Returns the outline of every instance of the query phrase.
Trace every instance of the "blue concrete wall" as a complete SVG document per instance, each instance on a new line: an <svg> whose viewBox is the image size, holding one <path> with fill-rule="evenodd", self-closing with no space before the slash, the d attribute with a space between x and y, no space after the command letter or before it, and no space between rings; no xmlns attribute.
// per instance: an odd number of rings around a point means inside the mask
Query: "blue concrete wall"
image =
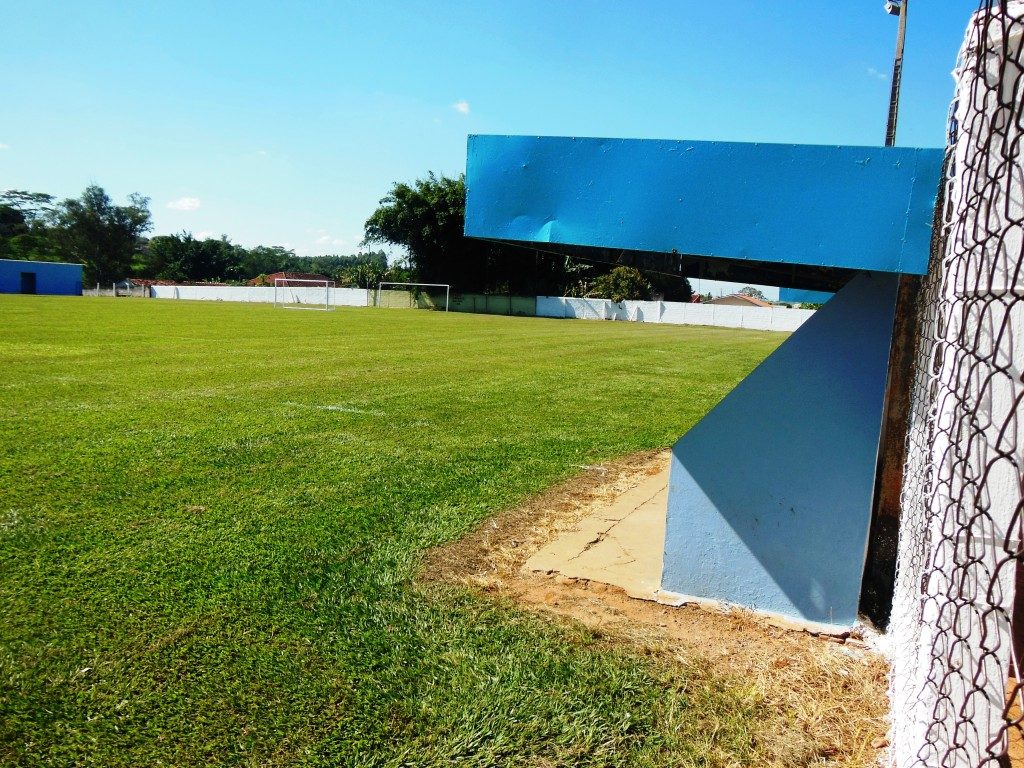
<svg viewBox="0 0 1024 768"><path fill-rule="evenodd" d="M779 301L785 303L800 303L823 304L831 299L835 293L827 292L788 288L779 288Z"/></svg>
<svg viewBox="0 0 1024 768"><path fill-rule="evenodd" d="M36 294L82 295L82 264L11 260L0 260L0 293L21 293L21 272L31 272L36 274Z"/></svg>
<svg viewBox="0 0 1024 768"><path fill-rule="evenodd" d="M891 331L898 277L878 273L858 275L673 446L662 588L670 592L738 604L808 622L849 627L856 620L871 508Z"/></svg>
<svg viewBox="0 0 1024 768"><path fill-rule="evenodd" d="M940 149L757 144L718 142L476 135L468 138L466 235L483 238L681 253L708 257L923 274L927 266L933 209L944 155Z"/></svg>

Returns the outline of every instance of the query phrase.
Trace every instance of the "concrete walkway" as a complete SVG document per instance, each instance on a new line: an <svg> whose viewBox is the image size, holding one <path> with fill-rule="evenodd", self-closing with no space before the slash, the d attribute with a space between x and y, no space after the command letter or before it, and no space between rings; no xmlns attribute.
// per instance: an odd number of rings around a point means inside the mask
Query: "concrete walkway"
<svg viewBox="0 0 1024 768"><path fill-rule="evenodd" d="M663 470L620 495L607 507L583 519L575 530L567 532L535 553L523 566L523 571L557 574L570 578L590 580L621 588L631 597L655 601L660 586L664 548L669 469L667 456Z"/></svg>

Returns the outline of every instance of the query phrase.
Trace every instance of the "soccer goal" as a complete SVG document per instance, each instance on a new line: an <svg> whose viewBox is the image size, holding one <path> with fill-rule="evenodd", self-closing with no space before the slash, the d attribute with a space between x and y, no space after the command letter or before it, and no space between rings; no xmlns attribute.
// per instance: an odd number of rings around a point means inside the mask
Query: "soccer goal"
<svg viewBox="0 0 1024 768"><path fill-rule="evenodd" d="M317 310L334 310L335 293L335 282L330 280L322 280L287 278L275 278L274 287L274 306L283 308Z"/></svg>
<svg viewBox="0 0 1024 768"><path fill-rule="evenodd" d="M378 285L376 296L375 306L380 307L405 308L418 308L449 311L450 284L417 283L407 282L383 282Z"/></svg>

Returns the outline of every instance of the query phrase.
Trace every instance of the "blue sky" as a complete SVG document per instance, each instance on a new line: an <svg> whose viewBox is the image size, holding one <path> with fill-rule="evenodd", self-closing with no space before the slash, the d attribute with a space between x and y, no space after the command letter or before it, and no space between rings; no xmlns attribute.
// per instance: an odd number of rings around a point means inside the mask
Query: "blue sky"
<svg viewBox="0 0 1024 768"><path fill-rule="evenodd" d="M468 133L505 133L873 144L883 142L896 20L883 12L881 0L676 2L492 2L297 2L29 3L0 0L3 22L0 51L0 186L76 197L88 183L99 183L119 201L134 190L151 197L155 233L229 234L235 243L285 245L304 255L355 252L363 223L394 180L410 181L430 170L451 175L463 171ZM942 146L956 54L975 0L912 0L898 144Z"/></svg>

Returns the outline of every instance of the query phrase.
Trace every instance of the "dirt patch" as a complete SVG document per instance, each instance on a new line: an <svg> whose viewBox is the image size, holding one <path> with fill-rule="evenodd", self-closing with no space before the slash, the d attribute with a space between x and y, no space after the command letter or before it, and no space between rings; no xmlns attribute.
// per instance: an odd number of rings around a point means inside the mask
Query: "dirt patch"
<svg viewBox="0 0 1024 768"><path fill-rule="evenodd" d="M754 687L763 702L759 742L767 765L875 765L885 744L887 702L886 687L887 664L856 637L826 637L777 626L743 610L720 611L695 605L672 607L630 598L619 589L598 583L521 571L524 563L535 551L665 466L664 452L645 452L584 469L583 473L537 496L521 506L488 519L462 540L428 552L421 573L421 581L466 584L487 595L514 600L533 610L583 623L614 641L631 644L666 661L694 661L710 664L718 674Z"/></svg>

